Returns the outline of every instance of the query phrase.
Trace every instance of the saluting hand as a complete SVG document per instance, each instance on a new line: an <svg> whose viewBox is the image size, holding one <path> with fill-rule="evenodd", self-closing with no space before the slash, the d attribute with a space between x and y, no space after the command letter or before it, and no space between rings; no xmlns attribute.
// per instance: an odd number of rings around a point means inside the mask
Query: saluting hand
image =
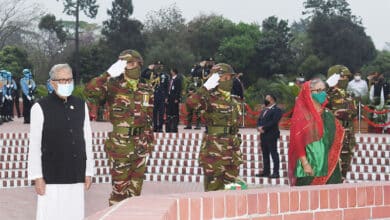
<svg viewBox="0 0 390 220"><path fill-rule="evenodd" d="M44 179L42 178L38 178L36 179L35 180L35 190L38 195L44 195L45 193L46 184Z"/></svg>

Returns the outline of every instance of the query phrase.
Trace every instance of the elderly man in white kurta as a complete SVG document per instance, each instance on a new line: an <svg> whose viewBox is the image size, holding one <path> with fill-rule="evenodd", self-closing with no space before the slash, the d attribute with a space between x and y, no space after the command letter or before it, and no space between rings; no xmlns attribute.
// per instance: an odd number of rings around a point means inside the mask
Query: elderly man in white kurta
<svg viewBox="0 0 390 220"><path fill-rule="evenodd" d="M90 188L93 171L92 137L87 106L84 101L71 95L73 88L72 70L68 64L58 64L53 66L50 72L50 82L56 92L50 94L33 105L31 111L30 138L28 168L29 179L35 180L35 190L38 195L37 210L36 218L40 220L57 220L61 219L68 220L78 220L84 218L84 190Z"/></svg>

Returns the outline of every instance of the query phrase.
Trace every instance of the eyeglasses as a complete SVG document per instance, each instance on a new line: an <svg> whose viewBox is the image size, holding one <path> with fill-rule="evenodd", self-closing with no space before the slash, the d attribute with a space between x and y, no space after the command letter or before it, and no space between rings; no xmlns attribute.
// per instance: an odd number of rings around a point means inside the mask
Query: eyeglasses
<svg viewBox="0 0 390 220"><path fill-rule="evenodd" d="M64 78L60 79L50 79L53 81L57 82L61 84L67 84L73 82L73 78Z"/></svg>
<svg viewBox="0 0 390 220"><path fill-rule="evenodd" d="M320 89L316 89L310 90L313 92L319 93L327 90L325 89L327 88L318 88Z"/></svg>

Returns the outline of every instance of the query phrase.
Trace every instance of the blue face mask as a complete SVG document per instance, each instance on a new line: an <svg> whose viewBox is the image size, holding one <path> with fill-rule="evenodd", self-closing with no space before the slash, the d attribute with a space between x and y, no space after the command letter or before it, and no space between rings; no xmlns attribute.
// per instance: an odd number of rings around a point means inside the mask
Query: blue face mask
<svg viewBox="0 0 390 220"><path fill-rule="evenodd" d="M311 95L313 99L314 100L320 104L323 104L325 102L327 95L325 91L322 91L318 93L312 93Z"/></svg>
<svg viewBox="0 0 390 220"><path fill-rule="evenodd" d="M71 95L73 91L74 87L74 85L72 81L71 83L65 84L58 84L58 86L57 91L56 91L59 96L67 97Z"/></svg>

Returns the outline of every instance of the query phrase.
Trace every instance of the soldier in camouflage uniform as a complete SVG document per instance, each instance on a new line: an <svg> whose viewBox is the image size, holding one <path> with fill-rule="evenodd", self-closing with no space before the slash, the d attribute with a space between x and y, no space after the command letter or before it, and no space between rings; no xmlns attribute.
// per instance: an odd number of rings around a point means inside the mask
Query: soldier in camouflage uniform
<svg viewBox="0 0 390 220"><path fill-rule="evenodd" d="M139 82L143 60L140 54L134 50L126 50L120 53L118 61L109 68L106 72L90 81L86 86L85 92L92 117L96 114L97 105L105 100L109 104L110 121L113 126L113 131L109 133L109 137L105 144L105 151L107 152L110 164L110 171L112 178L112 192L108 203L112 205L126 198L134 196L139 196L141 192L147 161L147 157L153 146L152 114L153 106L153 89L151 85Z"/></svg>
<svg viewBox="0 0 390 220"><path fill-rule="evenodd" d="M341 155L341 162L342 176L345 178L350 166L351 161L356 143L353 120L357 115L357 110L355 101L351 93L348 93L346 89L350 78L352 74L351 73L348 68L342 65L334 65L328 69L328 78L335 74L339 74L340 78L335 86L329 88L328 94L328 98L329 102L327 107L332 110L333 113L340 122L345 130L345 133Z"/></svg>
<svg viewBox="0 0 390 220"><path fill-rule="evenodd" d="M202 87L198 89L191 98L186 101L189 106L195 108L201 108L206 122L207 131L203 138L199 155L199 164L202 166L204 175L204 187L205 191L219 190L224 189L225 184L236 182L239 174L239 167L242 162L242 154L240 150L241 139L238 133L238 129L240 124L239 119L240 109L240 105L238 101L231 97L230 91L232 87L234 71L230 65L222 63L213 66L212 71L216 73L211 76Z"/></svg>
<svg viewBox="0 0 390 220"><path fill-rule="evenodd" d="M209 58L203 58L201 62L193 67L191 70L191 76L189 85L187 90L188 98L190 98L193 93L199 88L201 87L203 83L207 80L210 75L211 68L212 68L215 63L213 58L211 57ZM201 129L201 120L200 111L201 110L192 108L188 105L186 105L187 115L187 126L183 129L191 129L192 127L192 122L193 116L195 113L196 117L196 125L195 129Z"/></svg>

